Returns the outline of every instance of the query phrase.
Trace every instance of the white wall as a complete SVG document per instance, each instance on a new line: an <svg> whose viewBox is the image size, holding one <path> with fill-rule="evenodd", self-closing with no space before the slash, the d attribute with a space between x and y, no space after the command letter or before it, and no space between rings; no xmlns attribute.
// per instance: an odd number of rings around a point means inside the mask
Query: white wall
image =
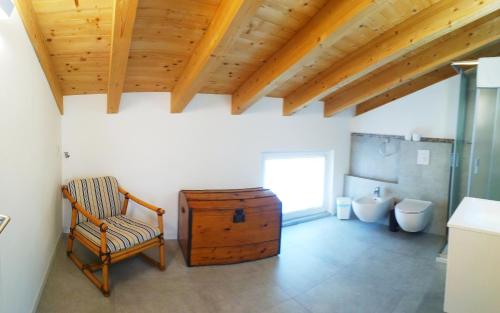
<svg viewBox="0 0 500 313"><path fill-rule="evenodd" d="M9 19L0 21L0 194L0 214L11 215L12 221L0 236L0 312L30 313L36 304L52 256L61 232L61 199L60 195L61 161L59 150L60 138L60 117L47 82L20 20L16 13Z"/></svg>
<svg viewBox="0 0 500 313"><path fill-rule="evenodd" d="M102 95L70 96L65 98L65 114L62 120L62 151L69 151L71 158L63 160L63 179L99 175L115 175L122 186L144 199L166 209L166 238L175 238L177 225L177 202L179 189L187 188L192 189L253 187L261 185L261 153L271 151L287 151L334 150L334 179L333 194L340 195L343 189L343 175L348 170L349 147L349 115L324 120L321 103L315 103L293 117L282 117L281 99L265 98L239 117L230 115L230 97L219 95L197 95L182 114L169 114L170 93L128 93L123 95L120 113L113 115L106 114L106 97ZM69 206L65 203L65 227L69 226ZM134 207L132 215L142 211Z"/></svg>
<svg viewBox="0 0 500 313"><path fill-rule="evenodd" d="M404 135L415 132L420 134L425 137L446 138L455 138L458 108L459 84L459 75L448 79L396 100L388 104L353 118L351 124L351 132L371 133L391 135Z"/></svg>

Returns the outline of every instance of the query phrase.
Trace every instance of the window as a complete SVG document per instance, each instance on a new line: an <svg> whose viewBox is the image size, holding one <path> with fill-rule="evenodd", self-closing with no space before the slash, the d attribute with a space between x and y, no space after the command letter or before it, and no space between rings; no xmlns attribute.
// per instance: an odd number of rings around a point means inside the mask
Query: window
<svg viewBox="0 0 500 313"><path fill-rule="evenodd" d="M302 217L321 212L326 211L328 174L330 166L330 160L329 153L321 152L316 153L265 153L263 156L263 186L275 192L282 202L283 208L283 216L285 220Z"/></svg>

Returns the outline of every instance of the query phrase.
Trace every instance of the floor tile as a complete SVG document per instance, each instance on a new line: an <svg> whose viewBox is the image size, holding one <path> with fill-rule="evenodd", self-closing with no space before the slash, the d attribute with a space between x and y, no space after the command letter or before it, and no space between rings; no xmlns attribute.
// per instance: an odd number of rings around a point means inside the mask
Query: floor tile
<svg viewBox="0 0 500 313"><path fill-rule="evenodd" d="M445 266L434 261L442 246L444 238L428 234L390 233L384 225L362 223L357 220L340 221L331 217L283 228L282 249L280 256L257 261L224 266L187 267L176 241L166 241L167 269L162 272L138 257L126 260L112 266L110 270L111 296L106 299L72 263L65 255L65 239L61 241L38 307L38 312L44 313L75 312L79 313L96 312L116 312L217 313L221 312L244 313L319 313L323 312L334 313L352 312L369 313L424 313L442 312L445 275ZM76 244L74 252L87 262L95 260L95 256ZM147 253L154 257L158 252L154 250Z"/></svg>
<svg viewBox="0 0 500 313"><path fill-rule="evenodd" d="M382 282L374 283L357 274L339 273L295 299L313 313L329 313L333 312L338 313L381 313L392 312L397 306L403 294L402 292L393 289L387 286Z"/></svg>

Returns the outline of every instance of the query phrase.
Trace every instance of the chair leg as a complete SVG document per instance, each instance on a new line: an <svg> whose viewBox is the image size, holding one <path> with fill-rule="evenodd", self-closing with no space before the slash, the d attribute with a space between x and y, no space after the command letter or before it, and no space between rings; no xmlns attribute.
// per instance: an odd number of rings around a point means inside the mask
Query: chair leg
<svg viewBox="0 0 500 313"><path fill-rule="evenodd" d="M103 295L107 297L110 295L109 288L109 264L110 266L109 258L107 258L103 261L102 268L102 280L103 278L102 285L102 291Z"/></svg>
<svg viewBox="0 0 500 313"><path fill-rule="evenodd" d="M159 258L160 260L159 265L159 269L162 271L166 270L165 269L165 256L164 245L164 241L162 237L159 247Z"/></svg>
<svg viewBox="0 0 500 313"><path fill-rule="evenodd" d="M100 267L104 268L105 263L93 264L84 264L73 252L68 252L68 256L74 263L84 274L94 285L102 291L105 296L109 296L109 282L105 290L104 286L104 282L99 281L99 279L92 273ZM107 269L106 271L107 275L104 275L104 269L103 272L103 277L107 277L109 274Z"/></svg>
<svg viewBox="0 0 500 313"><path fill-rule="evenodd" d="M74 237L72 233L70 233L68 237L67 244L67 252L68 258L69 256L72 252L73 248Z"/></svg>

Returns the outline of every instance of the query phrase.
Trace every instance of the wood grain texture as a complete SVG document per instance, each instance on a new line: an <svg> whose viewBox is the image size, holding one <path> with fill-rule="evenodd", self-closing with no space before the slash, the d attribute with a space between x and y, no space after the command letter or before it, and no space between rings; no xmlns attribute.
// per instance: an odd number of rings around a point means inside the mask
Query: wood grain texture
<svg viewBox="0 0 500 313"><path fill-rule="evenodd" d="M56 74L64 95L107 93L112 23L112 0L81 0L77 1L65 0L32 0L33 6L37 15L44 42L47 47L56 70Z"/></svg>
<svg viewBox="0 0 500 313"><path fill-rule="evenodd" d="M206 32L191 56L177 83L172 91L171 104L171 113L180 113L202 87L213 69L217 67L234 40L248 23L258 7L261 1L257 0L223 0L219 6Z"/></svg>
<svg viewBox="0 0 500 313"><path fill-rule="evenodd" d="M285 97L284 115L290 115L313 101L318 100L340 88L401 57L406 54L427 44L455 30L498 10L500 6L500 2L494 0L488 1L453 0L443 0L431 6L384 33L370 42L348 57L342 60L327 70L317 75L304 85Z"/></svg>
<svg viewBox="0 0 500 313"><path fill-rule="evenodd" d="M129 53L132 37L133 29L135 22L138 0L113 0L113 18L112 23L113 25L111 37L111 46L109 68L107 99L107 113L117 113L119 110L120 102L126 76Z"/></svg>
<svg viewBox="0 0 500 313"><path fill-rule="evenodd" d="M321 54L323 46L329 46L340 40L348 29L360 21L363 15L368 15L372 0L353 1L343 0L341 1L330 1L295 35L281 48L275 53L233 93L232 102L232 114L239 114L246 110L247 108L298 72L305 64L309 64Z"/></svg>
<svg viewBox="0 0 500 313"><path fill-rule="evenodd" d="M219 265L226 264L232 264L255 260L275 256L279 253L279 240L273 240L273 241L251 244L234 246L201 248L193 248L191 254L191 266L197 266L219 264Z"/></svg>
<svg viewBox="0 0 500 313"><path fill-rule="evenodd" d="M422 11L440 1L438 0L427 1L411 0L398 0L396 1L378 1L370 8L369 15L365 17L357 24L347 30L344 37L333 45L324 47L324 52L310 63L306 65L295 75L272 91L268 96L279 97L284 97L300 87L319 73L324 71L336 64L341 60L347 58L352 54L372 40L407 19L418 14Z"/></svg>
<svg viewBox="0 0 500 313"><path fill-rule="evenodd" d="M124 92L171 91L178 81L195 48L199 43L211 22L219 5L220 0L140 0L138 6L124 87ZM107 93L113 11L112 0L33 0L42 33L52 59L64 95L99 93ZM212 70L200 91L207 93L231 94L258 69L303 28L330 0L264 0L242 33L237 36L220 64ZM364 18L355 25L345 30L343 38L334 44L323 44L316 58L302 65L299 72L277 86L269 95L282 97L304 83L315 74L331 66L333 62L348 55L379 34L433 4L439 0L411 0L381 1L377 0Z"/></svg>
<svg viewBox="0 0 500 313"><path fill-rule="evenodd" d="M159 248L159 260L157 261L149 257L149 261L163 271L165 268L165 258L162 215L164 211L146 202L128 194L123 188L119 188L122 194L139 204L149 209L157 212L160 234L156 237L144 242L116 252L109 252L107 244L107 235L108 227L106 223L92 215L81 206L73 197L69 191L67 186L63 186L62 189L63 196L71 203L72 211L70 233L68 237L67 248L67 255L75 264L106 297L110 296L109 275L109 266L113 264L141 253L146 250L155 247ZM99 245L91 241L76 228L77 216L78 212L84 215L95 225L100 229L100 243ZM99 259L99 263L85 264L76 256L73 250L74 239L79 241L82 245L96 255ZM99 269L102 270L101 280L92 273Z"/></svg>
<svg viewBox="0 0 500 313"><path fill-rule="evenodd" d="M331 116L338 112L379 95L386 91L400 86L449 64L454 60L458 60L500 41L500 11L497 11L440 39L425 46L419 51L409 54L400 61L393 64L382 71L359 82L354 83L351 88L345 88L325 98L325 116Z"/></svg>
<svg viewBox="0 0 500 313"><path fill-rule="evenodd" d="M31 19L23 17L34 46L45 47L46 53L37 53L61 112L63 95L109 93L109 112L118 112L120 92L172 92L173 111L181 111L197 92L233 95L232 113L240 113L263 96L285 97L284 114L289 115L315 100L321 99L363 80L399 61L430 43L495 11L500 10L500 3L496 0L340 0L236 0L115 0L121 3L138 2L131 38L122 37L123 41L131 40L127 59L126 46L117 49L113 31L115 24L113 6L114 0L18 0L24 5L32 5ZM406 92L430 82L423 79L407 87ZM389 98L405 93L402 88L391 91Z"/></svg>
<svg viewBox="0 0 500 313"><path fill-rule="evenodd" d="M356 110L356 115L360 115L382 106L390 102L422 89L426 87L446 79L455 75L458 73L448 64L428 74L424 75L372 98L357 105ZM495 57L500 56L500 43L498 43L481 49L477 52L463 57L473 59L477 59L483 57Z"/></svg>
<svg viewBox="0 0 500 313"><path fill-rule="evenodd" d="M181 191L179 195L179 207L178 238L181 249L188 265L226 264L259 259L260 258L275 255L279 252L281 233L281 203L274 194L268 190L259 188L237 190ZM236 222L234 217L239 214L244 214L244 219Z"/></svg>
<svg viewBox="0 0 500 313"><path fill-rule="evenodd" d="M32 4L32 0L16 0L15 3L17 10L22 20L31 42L47 80L53 95L60 114L62 115L64 111L63 104L63 93L57 77L54 65L50 56L50 54L45 44L43 34L38 23L38 18Z"/></svg>

